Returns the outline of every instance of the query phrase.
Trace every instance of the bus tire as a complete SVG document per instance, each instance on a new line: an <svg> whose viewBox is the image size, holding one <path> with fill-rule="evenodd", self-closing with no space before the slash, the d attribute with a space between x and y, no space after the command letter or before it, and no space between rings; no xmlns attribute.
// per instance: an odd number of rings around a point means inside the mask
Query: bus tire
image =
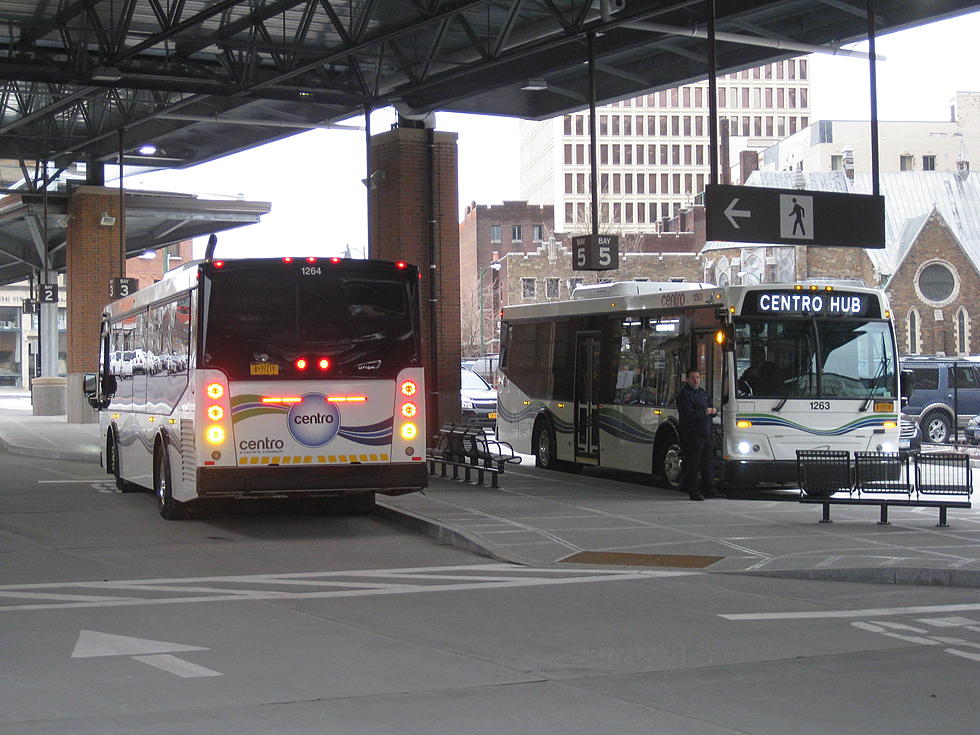
<svg viewBox="0 0 980 735"><path fill-rule="evenodd" d="M114 476L116 488L122 493L137 492L144 489L122 478L121 473L118 443L114 432L110 432L107 442L106 451L106 471Z"/></svg>
<svg viewBox="0 0 980 735"><path fill-rule="evenodd" d="M554 470L558 469L557 462L555 457L556 447L555 434L551 424L547 419L542 419L536 424L533 435L532 443L535 459L535 466L540 468Z"/></svg>
<svg viewBox="0 0 980 735"><path fill-rule="evenodd" d="M187 504L173 499L170 465L168 454L165 442L161 441L157 445L154 455L154 491L157 498L159 513L165 520L181 520L187 517Z"/></svg>
<svg viewBox="0 0 980 735"><path fill-rule="evenodd" d="M680 444L672 437L660 445L655 453L653 465L657 484L662 487L673 490L681 490L682 466L682 454Z"/></svg>

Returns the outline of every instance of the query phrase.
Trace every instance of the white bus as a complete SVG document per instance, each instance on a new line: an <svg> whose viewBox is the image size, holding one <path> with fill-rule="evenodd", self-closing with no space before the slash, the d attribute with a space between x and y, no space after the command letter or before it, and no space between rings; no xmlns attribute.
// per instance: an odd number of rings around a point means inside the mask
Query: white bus
<svg viewBox="0 0 980 735"><path fill-rule="evenodd" d="M574 471L590 465L648 473L666 487L679 488L681 474L675 398L689 368L697 368L718 412L715 423L718 481L725 487L745 487L796 482L796 449L835 449L855 451L897 451L900 398L894 333L886 297L880 290L812 284L717 287L705 284L630 282L577 288L570 301L504 307L502 318L500 365L504 378L498 393L497 435L522 452L535 455L537 466Z"/></svg>
<svg viewBox="0 0 980 735"><path fill-rule="evenodd" d="M85 375L85 392L100 414L103 465L122 491L149 488L156 494L162 517L180 519L195 499L225 497L341 496L361 511L374 505L374 493L397 494L419 490L428 484L424 458L424 383L419 334L419 274L416 266L376 261L287 257L282 259L208 260L191 263L155 284L107 306L102 319L99 374Z"/></svg>

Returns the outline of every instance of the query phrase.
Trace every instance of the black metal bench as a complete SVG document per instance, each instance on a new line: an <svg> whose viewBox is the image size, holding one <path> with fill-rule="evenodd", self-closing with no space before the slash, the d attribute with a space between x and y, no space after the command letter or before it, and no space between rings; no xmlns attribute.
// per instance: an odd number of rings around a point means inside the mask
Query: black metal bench
<svg viewBox="0 0 980 735"><path fill-rule="evenodd" d="M454 480L472 481L472 476L476 474L476 482L481 486L488 477L492 487L498 487L497 476L503 471L501 467L493 466L481 455L480 446L486 447L486 438L481 427L450 423L442 426L435 438L433 446L426 449L426 458L429 474L436 475L436 466L440 466L440 477L448 478L450 469ZM489 456L488 449L481 454Z"/></svg>
<svg viewBox="0 0 980 735"><path fill-rule="evenodd" d="M823 509L821 523L830 523L830 506L835 504L860 505L876 505L880 507L879 525L888 525L888 507L933 507L939 510L939 527L948 527L947 512L949 508L971 508L972 474L968 455L951 453L920 453L911 458L906 453L856 452L852 464L848 451L797 450L797 462L801 492L800 503L821 504Z"/></svg>
<svg viewBox="0 0 980 735"><path fill-rule="evenodd" d="M495 467L502 473L506 464L518 464L522 463L522 458L515 453L512 446L507 442L489 438L484 434L473 438L473 448L474 456L486 467Z"/></svg>

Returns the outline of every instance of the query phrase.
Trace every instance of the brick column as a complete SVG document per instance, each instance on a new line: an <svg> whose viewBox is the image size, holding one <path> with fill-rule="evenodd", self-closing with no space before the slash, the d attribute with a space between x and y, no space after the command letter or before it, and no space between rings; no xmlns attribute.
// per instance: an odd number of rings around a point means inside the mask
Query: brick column
<svg viewBox="0 0 980 735"><path fill-rule="evenodd" d="M460 381L460 298L457 155L457 134L416 128L399 127L372 137L370 154L371 172L384 172L373 176L370 257L385 260L403 260L418 265L421 271L422 345L428 391L427 419L430 436L443 422L459 420L461 416L459 397ZM433 336L435 340L435 360L433 356ZM430 200L432 228L429 221Z"/></svg>
<svg viewBox="0 0 980 735"><path fill-rule="evenodd" d="M122 277L119 230L125 224L121 216L118 190L94 186L82 186L73 190L68 207L70 217L66 234L67 334L67 366L68 378L66 402L69 422L80 423L95 422L97 417L82 395L81 384L84 373L97 371L101 313L108 300L109 278ZM115 218L115 224L109 227L99 224L104 213Z"/></svg>

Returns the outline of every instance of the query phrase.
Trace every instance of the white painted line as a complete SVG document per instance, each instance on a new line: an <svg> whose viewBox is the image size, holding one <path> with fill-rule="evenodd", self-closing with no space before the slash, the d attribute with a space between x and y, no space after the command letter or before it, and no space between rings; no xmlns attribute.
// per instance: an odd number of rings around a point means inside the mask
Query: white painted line
<svg viewBox="0 0 980 735"><path fill-rule="evenodd" d="M182 678L192 678L222 676L222 673L209 669L168 654L157 654L159 655L133 656L133 659L173 674Z"/></svg>
<svg viewBox="0 0 980 735"><path fill-rule="evenodd" d="M916 615L936 613L947 613L980 611L980 603L966 603L945 605L843 610L830 610L760 613L722 614L718 617L734 621L800 620L855 618L864 618L897 615Z"/></svg>
<svg viewBox="0 0 980 735"><path fill-rule="evenodd" d="M971 660L975 661L980 662L980 653L973 653L961 651L954 649L945 649L945 652L954 655Z"/></svg>
<svg viewBox="0 0 980 735"><path fill-rule="evenodd" d="M976 625L977 621L965 617L951 616L952 617L928 618L919 618L918 622L936 627L956 627Z"/></svg>
<svg viewBox="0 0 980 735"><path fill-rule="evenodd" d="M109 482L113 482L112 478L101 477L103 478L89 479L88 480L82 479L43 480L37 480L37 484L89 484L96 483L100 484Z"/></svg>
<svg viewBox="0 0 980 735"><path fill-rule="evenodd" d="M198 594L143 599L110 597L102 599L0 606L0 612L13 611L160 605L253 600L296 600L480 590L655 579L703 574L699 571L622 570L533 570L513 565L479 565L468 567L441 567L428 569L491 571L507 569L515 574L511 577L448 574L444 575L416 574L427 569L387 570L367 570L360 572L340 572L177 579L169 580L141 580L106 582L12 585L6 588L19 591L56 588L109 589L115 591L126 589L202 593ZM304 592L275 589L222 589L216 594L212 588L188 586L189 581L279 585L290 584L303 576L312 588L319 586L319 590ZM382 583L368 584L338 579L347 576L396 578L400 583ZM311 580L328 576L334 579L316 584ZM535 572L550 576L526 576ZM443 584L427 582L445 580Z"/></svg>

